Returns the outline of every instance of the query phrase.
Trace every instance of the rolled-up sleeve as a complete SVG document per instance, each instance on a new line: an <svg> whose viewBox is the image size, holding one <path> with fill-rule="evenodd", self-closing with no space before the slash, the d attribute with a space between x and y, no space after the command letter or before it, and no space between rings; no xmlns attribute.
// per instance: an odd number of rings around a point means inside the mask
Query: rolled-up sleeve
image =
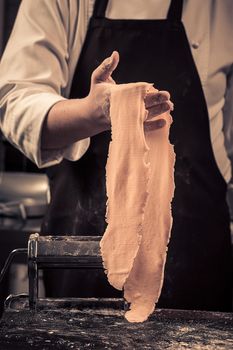
<svg viewBox="0 0 233 350"><path fill-rule="evenodd" d="M23 0L16 19L15 24L0 64L0 124L5 137L39 167L49 166L59 163L64 157L71 160L77 160L84 154L89 145L89 139L85 139L72 144L68 147L54 150L41 150L41 132L44 121L49 111L54 104L66 98L68 84L70 79L69 64L70 55L68 46L69 20L69 2L65 0Z"/></svg>

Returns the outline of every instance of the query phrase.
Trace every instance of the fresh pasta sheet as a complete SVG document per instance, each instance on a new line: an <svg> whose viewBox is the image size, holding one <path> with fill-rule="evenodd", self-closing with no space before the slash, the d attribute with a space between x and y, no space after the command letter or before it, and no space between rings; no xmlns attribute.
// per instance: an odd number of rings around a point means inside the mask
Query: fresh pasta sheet
<svg viewBox="0 0 233 350"><path fill-rule="evenodd" d="M148 113L145 107L144 99L147 93L153 90L152 84L146 83L133 83L129 84L116 85L112 88L110 103L110 114L112 129L112 141L110 142L108 158L106 166L106 180L107 198L106 220L108 225L100 243L102 257L105 270L110 284L120 290L124 289L124 297L130 304L130 310L125 313L126 319L130 322L144 322L153 311L160 295L163 282L167 250L172 225L171 206L174 190L174 168L175 156L173 148L169 141L169 131L172 120L169 111L158 117L165 119L166 125L159 129L153 128L153 123L145 123Z"/></svg>

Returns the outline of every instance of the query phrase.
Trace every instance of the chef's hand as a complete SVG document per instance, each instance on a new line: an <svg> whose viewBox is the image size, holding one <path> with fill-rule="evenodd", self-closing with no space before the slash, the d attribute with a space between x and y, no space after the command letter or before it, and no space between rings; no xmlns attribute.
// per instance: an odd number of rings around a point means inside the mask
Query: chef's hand
<svg viewBox="0 0 233 350"><path fill-rule="evenodd" d="M115 84L115 82L111 76L113 71L115 70L119 62L119 56L118 52L114 51L111 56L105 59L93 72L91 78L91 85L89 94L86 98L88 108L92 117L93 122L98 123L100 128L102 128L102 132L105 129L110 129L111 124L109 116L110 104L109 100L111 88L112 84Z"/></svg>
<svg viewBox="0 0 233 350"><path fill-rule="evenodd" d="M147 94L145 98L145 108L147 109L148 113L147 120L146 118L145 125L145 130L148 127L149 130L158 129L163 127L166 123L165 119L163 119L161 115L166 112L171 111L175 108L173 104L170 100L170 96L169 92L165 91L160 91L153 88ZM157 116L161 116L161 118L159 117Z"/></svg>
<svg viewBox="0 0 233 350"><path fill-rule="evenodd" d="M111 56L103 61L92 74L90 92L87 97L80 99L68 99L59 101L52 106L47 115L44 121L41 134L41 149L59 149L68 146L73 143L83 139L97 134L106 130L110 129L109 106L109 98L112 86L116 82L111 78L112 73L119 63L119 56L118 52L114 51ZM147 119L144 124L144 128L151 130L160 128L164 126L165 122L160 115L166 111L172 108L169 93L153 89L145 96L145 107L148 111Z"/></svg>
<svg viewBox="0 0 233 350"><path fill-rule="evenodd" d="M86 99L90 108L90 112L94 119L98 122L101 127L106 128L106 130L110 128L109 107L110 107L109 96L110 98L111 85L116 83L115 82L112 77L112 73L116 68L119 62L119 53L116 51L114 51L111 56L107 58L93 71L91 79L91 86L89 95ZM150 90L145 98L145 107L148 111L147 120L144 122L150 124L150 130L151 128L155 129L163 127L165 124L165 119L155 118L157 117L165 112L173 109L173 105L170 99L170 94L166 91L159 91L153 88L150 93Z"/></svg>

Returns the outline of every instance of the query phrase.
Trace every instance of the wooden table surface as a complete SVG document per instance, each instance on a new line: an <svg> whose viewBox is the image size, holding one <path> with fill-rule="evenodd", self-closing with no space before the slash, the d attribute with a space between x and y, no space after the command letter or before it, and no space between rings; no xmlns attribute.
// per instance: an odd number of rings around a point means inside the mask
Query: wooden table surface
<svg viewBox="0 0 233 350"><path fill-rule="evenodd" d="M39 302L39 307L36 313L28 310L27 298L11 299L0 323L0 350L37 349L43 350L54 349L64 350L69 349L152 349L159 350L170 349L177 350L182 349L205 350L223 349L228 350L233 349L233 313L227 313L157 309L147 322L136 324L127 322L124 317L124 302L120 299L44 299Z"/></svg>

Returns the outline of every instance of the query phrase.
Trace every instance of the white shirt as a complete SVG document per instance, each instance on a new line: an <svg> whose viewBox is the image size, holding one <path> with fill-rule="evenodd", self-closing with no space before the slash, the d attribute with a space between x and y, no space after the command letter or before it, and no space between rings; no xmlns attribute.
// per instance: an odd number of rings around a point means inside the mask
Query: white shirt
<svg viewBox="0 0 233 350"><path fill-rule="evenodd" d="M40 139L43 122L50 108L57 102L68 97L74 72L85 38L89 20L92 14L94 0L23 0L10 38L0 64L0 124L6 138L40 167L52 165L61 161L63 157L73 160L79 159L85 152L89 145L89 139L84 139L64 149L40 152ZM227 182L231 177L231 166L227 154L233 161L233 20L233 0L184 0L182 19L184 24L192 52L200 77L208 107L210 127L210 134L215 158L221 172ZM170 0L110 0L106 12L106 17L114 19L152 19L165 18L169 6Z"/></svg>

